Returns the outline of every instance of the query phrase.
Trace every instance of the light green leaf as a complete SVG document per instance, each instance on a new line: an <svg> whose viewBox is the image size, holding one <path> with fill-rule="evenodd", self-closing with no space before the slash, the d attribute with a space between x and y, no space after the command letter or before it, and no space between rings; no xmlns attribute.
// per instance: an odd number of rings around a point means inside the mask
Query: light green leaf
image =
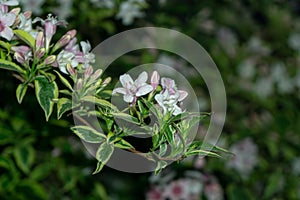
<svg viewBox="0 0 300 200"><path fill-rule="evenodd" d="M92 128L87 126L75 126L70 129L75 133L75 134L83 140L90 143L99 143L104 141L105 139L106 141L106 135L103 135L105 134L99 132Z"/></svg>
<svg viewBox="0 0 300 200"><path fill-rule="evenodd" d="M115 106L109 102L103 99L100 99L93 96L86 96L84 97L80 100L96 104L100 106L100 107L109 108L117 111L118 110L116 106Z"/></svg>
<svg viewBox="0 0 300 200"><path fill-rule="evenodd" d="M156 170L155 168L155 173L156 175L160 173L162 169L163 169L169 164L167 162L162 160L158 160L157 163Z"/></svg>
<svg viewBox="0 0 300 200"><path fill-rule="evenodd" d="M104 165L102 162L97 162L97 165L95 171L92 173L93 175L98 173L103 169Z"/></svg>
<svg viewBox="0 0 300 200"><path fill-rule="evenodd" d="M69 89L72 91L73 91L73 88L67 79L62 76L59 72L55 71L57 74L62 83Z"/></svg>
<svg viewBox="0 0 300 200"><path fill-rule="evenodd" d="M113 145L106 142L105 142L101 144L100 145L96 153L96 158L97 160L105 165L108 161L112 155L114 150L114 146Z"/></svg>
<svg viewBox="0 0 300 200"><path fill-rule="evenodd" d="M2 41L0 41L0 46L1 46L7 50L8 51L10 51L11 45L9 43Z"/></svg>
<svg viewBox="0 0 300 200"><path fill-rule="evenodd" d="M114 145L115 147L123 149L134 149L134 148L130 143L123 139L121 139L117 141Z"/></svg>
<svg viewBox="0 0 300 200"><path fill-rule="evenodd" d="M219 158L223 158L221 156L216 153L209 151L203 150L199 149L201 150L192 150L185 153L185 156L198 155L202 155L207 156L205 155Z"/></svg>
<svg viewBox="0 0 300 200"><path fill-rule="evenodd" d="M14 149L13 153L16 161L17 166L25 173L28 174L33 163L35 155L35 152L31 145L21 145Z"/></svg>
<svg viewBox="0 0 300 200"><path fill-rule="evenodd" d="M18 103L21 104L22 101L26 93L28 86L24 84L19 84L19 85L16 90L16 95Z"/></svg>
<svg viewBox="0 0 300 200"><path fill-rule="evenodd" d="M0 59L0 68L13 71L16 71L23 74L25 73L25 70L24 70L19 66L13 62L8 61L3 59Z"/></svg>
<svg viewBox="0 0 300 200"><path fill-rule="evenodd" d="M60 119L63 114L68 111L72 109L72 101L69 99L66 98L62 98L58 100L57 107L57 118Z"/></svg>
<svg viewBox="0 0 300 200"><path fill-rule="evenodd" d="M121 119L127 122L132 123L138 125L140 125L139 120L135 117L131 115L125 113L119 112L114 112L112 113L114 117L114 118Z"/></svg>
<svg viewBox="0 0 300 200"><path fill-rule="evenodd" d="M41 106L45 113L46 120L48 121L49 118L53 110L53 106L54 104L53 99L59 98L58 97L58 88L56 82L49 82L49 81L46 77L42 76L37 76L39 77L36 77L34 82L35 86L35 91L37 99L40 105Z"/></svg>
<svg viewBox="0 0 300 200"><path fill-rule="evenodd" d="M35 47L35 39L27 32L23 30L14 30L15 35L18 37L28 45L32 48L34 49Z"/></svg>

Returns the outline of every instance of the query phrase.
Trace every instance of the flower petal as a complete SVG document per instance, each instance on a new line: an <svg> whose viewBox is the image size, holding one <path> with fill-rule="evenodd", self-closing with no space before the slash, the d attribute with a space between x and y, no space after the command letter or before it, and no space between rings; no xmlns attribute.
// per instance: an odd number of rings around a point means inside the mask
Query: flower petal
<svg viewBox="0 0 300 200"><path fill-rule="evenodd" d="M7 27L6 26L2 32L0 32L0 36L1 36L8 40L9 42L11 40L14 34L11 28Z"/></svg>
<svg viewBox="0 0 300 200"><path fill-rule="evenodd" d="M124 88L115 88L112 92L112 94L121 93L119 94L124 94L125 96L126 92L126 89Z"/></svg>
<svg viewBox="0 0 300 200"><path fill-rule="evenodd" d="M16 16L15 14L11 13L7 13L7 14L3 16L1 20L3 24L7 25L5 26L10 26L15 22Z"/></svg>
<svg viewBox="0 0 300 200"><path fill-rule="evenodd" d="M153 89L154 88L150 85L147 84L139 88L137 92L136 91L136 96L142 96L146 94L151 92Z"/></svg>
<svg viewBox="0 0 300 200"><path fill-rule="evenodd" d="M126 74L120 76L120 81L123 87L126 88L129 86L127 85L132 85L133 84L133 80L130 75Z"/></svg>
<svg viewBox="0 0 300 200"><path fill-rule="evenodd" d="M134 99L134 96L130 94L125 94L123 98L125 102L132 103Z"/></svg>
<svg viewBox="0 0 300 200"><path fill-rule="evenodd" d="M183 90L178 90L179 94L179 96L178 101L182 101L183 100L188 96L188 92L187 92Z"/></svg>
<svg viewBox="0 0 300 200"><path fill-rule="evenodd" d="M138 77L135 81L136 85L139 86L146 82L148 78L148 76L147 72L143 71Z"/></svg>

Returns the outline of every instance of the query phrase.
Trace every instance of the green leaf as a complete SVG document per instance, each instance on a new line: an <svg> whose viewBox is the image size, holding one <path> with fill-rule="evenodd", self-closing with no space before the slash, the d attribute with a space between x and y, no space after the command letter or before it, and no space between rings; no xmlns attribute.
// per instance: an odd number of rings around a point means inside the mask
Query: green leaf
<svg viewBox="0 0 300 200"><path fill-rule="evenodd" d="M109 200L109 198L106 192L105 188L102 184L96 183L94 188L94 192L93 193L98 197L100 198L98 199L105 200Z"/></svg>
<svg viewBox="0 0 300 200"><path fill-rule="evenodd" d="M24 84L19 84L19 85L16 90L16 95L18 103L21 104L22 101L26 93L28 86Z"/></svg>
<svg viewBox="0 0 300 200"><path fill-rule="evenodd" d="M43 163L34 168L30 174L30 179L32 180L39 181L44 179L50 174L51 170L55 168L55 164L52 162L46 162L44 163Z"/></svg>
<svg viewBox="0 0 300 200"><path fill-rule="evenodd" d="M264 193L264 199L272 199L272 197L275 193L280 191L282 188L282 184L284 181L282 174L282 172L278 172L280 171L273 173L269 176L268 183Z"/></svg>
<svg viewBox="0 0 300 200"><path fill-rule="evenodd" d="M73 91L73 88L67 79L62 76L59 72L55 71L61 81L66 87L72 91Z"/></svg>
<svg viewBox="0 0 300 200"><path fill-rule="evenodd" d="M70 129L75 133L75 134L83 140L90 143L99 143L104 141L105 139L106 141L106 135L103 135L105 134L99 132L92 128L87 126L75 126Z"/></svg>
<svg viewBox="0 0 300 200"><path fill-rule="evenodd" d="M167 162L162 160L158 160L157 163L156 170L155 168L155 173L156 175L160 173L162 169L163 169L169 164Z"/></svg>
<svg viewBox="0 0 300 200"><path fill-rule="evenodd" d="M114 145L115 147L123 149L134 149L134 148L130 143L123 139L121 139L117 141Z"/></svg>
<svg viewBox="0 0 300 200"><path fill-rule="evenodd" d="M203 150L199 149L201 150L192 150L185 153L185 156L198 155L205 155L213 157L222 158L221 156L216 153L209 151Z"/></svg>
<svg viewBox="0 0 300 200"><path fill-rule="evenodd" d="M100 99L93 96L86 96L80 99L83 101L84 101L96 104L100 106L100 107L109 108L117 111L118 110L116 106L115 106L109 102L103 99Z"/></svg>
<svg viewBox="0 0 300 200"><path fill-rule="evenodd" d="M131 115L125 113L119 112L114 112L112 113L115 118L124 120L124 121L138 125L140 125L139 120L135 117L134 117Z"/></svg>
<svg viewBox="0 0 300 200"><path fill-rule="evenodd" d="M27 32L23 30L14 30L15 35L18 37L28 45L32 48L34 49L35 47L35 39Z"/></svg>
<svg viewBox="0 0 300 200"><path fill-rule="evenodd" d="M25 70L24 70L19 66L13 62L8 61L3 59L0 59L0 68L13 71L16 71L20 73L25 74Z"/></svg>
<svg viewBox="0 0 300 200"><path fill-rule="evenodd" d="M14 192L18 194L21 198L22 199L29 199L42 200L46 200L48 195L47 194L43 187L37 183L32 181L21 181L16 187Z"/></svg>
<svg viewBox="0 0 300 200"><path fill-rule="evenodd" d="M35 152L31 145L21 145L14 149L13 153L16 161L17 166L25 173L28 174L33 163L35 155Z"/></svg>
<svg viewBox="0 0 300 200"><path fill-rule="evenodd" d="M102 162L97 162L97 165L95 171L92 173L93 175L98 173L103 169L104 165Z"/></svg>
<svg viewBox="0 0 300 200"><path fill-rule="evenodd" d="M42 76L37 76L34 81L35 87L35 91L37 99L40 105L44 111L45 113L46 120L47 122L53 110L53 106L54 104L53 99L59 98L58 97L58 88L56 82L49 82L49 81L46 77Z"/></svg>
<svg viewBox="0 0 300 200"><path fill-rule="evenodd" d="M112 144L105 142L101 144L100 145L96 153L96 159L100 162L105 165L108 161L112 155L114 150L114 146Z"/></svg>
<svg viewBox="0 0 300 200"><path fill-rule="evenodd" d="M8 43L3 41L0 41L0 46L1 46L7 50L8 51L10 51L11 47L12 46Z"/></svg>
<svg viewBox="0 0 300 200"><path fill-rule="evenodd" d="M63 114L68 111L72 109L72 101L69 99L65 98L61 98L58 100L57 107L57 119L60 119Z"/></svg>

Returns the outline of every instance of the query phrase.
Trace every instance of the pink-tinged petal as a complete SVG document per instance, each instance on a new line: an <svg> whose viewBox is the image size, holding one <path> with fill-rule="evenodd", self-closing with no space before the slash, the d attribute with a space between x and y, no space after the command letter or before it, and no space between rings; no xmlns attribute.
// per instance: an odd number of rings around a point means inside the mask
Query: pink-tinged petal
<svg viewBox="0 0 300 200"><path fill-rule="evenodd" d="M188 93L186 91L182 90L178 90L179 94L178 102L179 101L181 101L185 99L188 95Z"/></svg>
<svg viewBox="0 0 300 200"><path fill-rule="evenodd" d="M112 92L112 94L121 93L119 94L124 94L125 95L127 93L125 88L115 88Z"/></svg>
<svg viewBox="0 0 300 200"><path fill-rule="evenodd" d="M173 109L174 109L172 114L176 116L177 115L182 113L182 109L176 105L174 105Z"/></svg>
<svg viewBox="0 0 300 200"><path fill-rule="evenodd" d="M132 103L134 100L134 96L130 94L125 94L123 98L125 102Z"/></svg>
<svg viewBox="0 0 300 200"><path fill-rule="evenodd" d="M11 40L14 34L11 28L7 27L6 26L2 32L0 32L0 36L1 36L8 40L9 42Z"/></svg>
<svg viewBox="0 0 300 200"><path fill-rule="evenodd" d="M36 39L36 49L39 49L43 47L44 45L44 33L42 32L38 32Z"/></svg>
<svg viewBox="0 0 300 200"><path fill-rule="evenodd" d="M6 5L0 4L0 11L4 14L8 12L8 6Z"/></svg>
<svg viewBox="0 0 300 200"><path fill-rule="evenodd" d="M120 81L123 87L127 88L129 86L133 84L133 80L130 75L126 74L120 76Z"/></svg>
<svg viewBox="0 0 300 200"><path fill-rule="evenodd" d="M3 16L2 17L1 21L3 21L1 22L7 26L9 26L13 25L14 21L15 23L16 15L12 13L9 13Z"/></svg>
<svg viewBox="0 0 300 200"><path fill-rule="evenodd" d="M86 54L91 50L91 46L89 42L87 41L88 42L82 41L80 43L83 53Z"/></svg>
<svg viewBox="0 0 300 200"><path fill-rule="evenodd" d="M146 82L148 78L148 76L147 71L146 73L145 71L141 73L138 77L135 82L137 86L139 86Z"/></svg>
<svg viewBox="0 0 300 200"><path fill-rule="evenodd" d="M153 89L157 89L156 88L159 84L160 75L159 74L157 71L155 71L152 73L151 80L152 81L150 81L153 88Z"/></svg>
<svg viewBox="0 0 300 200"><path fill-rule="evenodd" d="M151 92L152 90L153 92L153 87L150 85L145 85L141 87L140 87L136 93L136 96L142 96Z"/></svg>
<svg viewBox="0 0 300 200"><path fill-rule="evenodd" d="M172 79L163 77L161 80L161 81L163 88L167 88L167 89L175 87L175 83L173 79L172 81Z"/></svg>

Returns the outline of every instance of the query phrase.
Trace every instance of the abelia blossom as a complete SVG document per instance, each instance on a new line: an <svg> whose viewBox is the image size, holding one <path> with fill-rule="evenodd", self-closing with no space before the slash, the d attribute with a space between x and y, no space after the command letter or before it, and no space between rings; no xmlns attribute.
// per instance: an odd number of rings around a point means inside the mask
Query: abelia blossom
<svg viewBox="0 0 300 200"><path fill-rule="evenodd" d="M16 19L16 15L12 13L6 13L0 12L0 37L2 37L9 41L11 40L14 35L13 30L9 27L13 25Z"/></svg>
<svg viewBox="0 0 300 200"><path fill-rule="evenodd" d="M153 88L155 90L159 84L160 76L158 72L156 71L155 70L152 74L151 79L151 81L150 81Z"/></svg>
<svg viewBox="0 0 300 200"><path fill-rule="evenodd" d="M161 82L163 89L161 93L156 95L155 94L155 99L159 105L163 110L163 113L166 114L167 112L171 112L173 115L177 115L183 112L181 108L178 105L179 102L185 99L188 94L187 92L182 90L178 90L175 84L174 80L167 78L162 78Z"/></svg>
<svg viewBox="0 0 300 200"><path fill-rule="evenodd" d="M40 21L44 25L45 33L45 44L46 52L49 49L50 43L53 36L56 32L57 26L62 25L62 26L66 26L66 22L64 21L56 20L58 19L54 17L50 14L49 14L46 20L44 20L38 17L33 20L33 23Z"/></svg>
<svg viewBox="0 0 300 200"><path fill-rule="evenodd" d="M130 75L126 74L120 76L120 81L123 87L117 88L116 87L113 91L113 94L118 93L125 95L123 97L123 98L125 102L132 103L136 102L138 96L139 97L145 95L149 93L153 90L153 87L150 85L146 83L148 76L147 72L142 72L134 82Z"/></svg>
<svg viewBox="0 0 300 200"><path fill-rule="evenodd" d="M0 5L12 6L16 6L20 4L19 3L18 0L0 0Z"/></svg>
<svg viewBox="0 0 300 200"><path fill-rule="evenodd" d="M61 71L66 74L67 74L67 72L66 68L69 63L73 68L78 66L78 62L73 58L75 58L75 54L72 53L67 51L62 50L57 56L57 60L52 64L54 67L59 67L60 71Z"/></svg>
<svg viewBox="0 0 300 200"><path fill-rule="evenodd" d="M23 45L19 46L15 46L11 47L11 50L15 52L14 54L14 58L21 64L23 64L27 61L29 61L32 57L32 52L30 47Z"/></svg>
<svg viewBox="0 0 300 200"><path fill-rule="evenodd" d="M82 63L84 68L88 67L91 64L89 63L94 63L95 61L95 55L92 53L90 53L91 49L91 46L89 42L87 42L81 41L80 43L82 50L82 52L77 52L75 58L77 62Z"/></svg>

